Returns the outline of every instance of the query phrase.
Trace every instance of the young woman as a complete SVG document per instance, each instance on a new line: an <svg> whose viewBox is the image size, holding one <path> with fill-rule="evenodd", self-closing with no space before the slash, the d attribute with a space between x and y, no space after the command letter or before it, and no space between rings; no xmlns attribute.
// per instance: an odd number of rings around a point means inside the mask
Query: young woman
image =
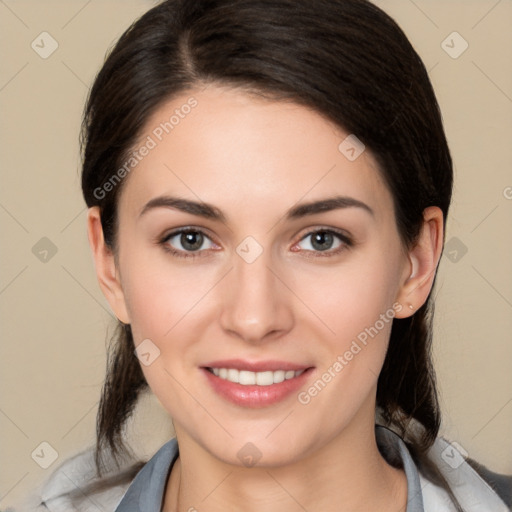
<svg viewBox="0 0 512 512"><path fill-rule="evenodd" d="M99 410L96 452L76 456L54 473L41 498L41 509L162 512L245 510L284 511L507 511L507 480L466 459L438 435L440 416L430 354L433 316L432 290L442 249L452 187L452 165L435 96L423 64L398 26L383 12L366 0L168 0L152 9L126 31L108 57L90 92L83 123L83 193L89 209L88 231L100 286L120 324L113 344ZM123 428L141 393L149 387L172 418L176 435L147 462L134 463L123 441ZM73 485L62 483L73 470Z"/></svg>

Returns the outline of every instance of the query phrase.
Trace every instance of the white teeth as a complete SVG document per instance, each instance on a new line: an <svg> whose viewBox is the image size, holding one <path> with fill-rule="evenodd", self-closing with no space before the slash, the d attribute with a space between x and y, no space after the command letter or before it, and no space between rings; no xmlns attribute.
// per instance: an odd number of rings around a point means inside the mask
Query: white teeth
<svg viewBox="0 0 512 512"><path fill-rule="evenodd" d="M227 377L230 381L237 382L239 381L239 370L235 369L228 369L227 373Z"/></svg>
<svg viewBox="0 0 512 512"><path fill-rule="evenodd" d="M302 374L304 370L295 371L291 370L285 371L286 370L271 371L255 372L244 370L221 368L211 368L212 373L223 380L227 380L234 383L238 383L244 385L252 385L267 386L278 383L297 377Z"/></svg>
<svg viewBox="0 0 512 512"><path fill-rule="evenodd" d="M271 385L274 383L273 378L273 372L271 371L267 371L263 372L258 372L255 377L256 377L256 384L260 386L264 386Z"/></svg>
<svg viewBox="0 0 512 512"><path fill-rule="evenodd" d="M270 372L274 374L272 375L273 383L279 383L285 380L285 378L286 372L283 370L278 370L280 371ZM293 374L296 372L292 372Z"/></svg>
<svg viewBox="0 0 512 512"><path fill-rule="evenodd" d="M253 372L243 370L239 372L239 377L238 381L240 384L247 385L252 385L256 384L256 374Z"/></svg>

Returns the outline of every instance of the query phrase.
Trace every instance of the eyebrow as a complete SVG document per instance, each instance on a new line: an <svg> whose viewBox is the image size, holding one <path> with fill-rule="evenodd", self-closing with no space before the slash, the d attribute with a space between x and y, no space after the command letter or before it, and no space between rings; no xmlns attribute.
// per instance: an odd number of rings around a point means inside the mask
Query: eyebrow
<svg viewBox="0 0 512 512"><path fill-rule="evenodd" d="M139 218L151 210L158 208L170 208L179 210L186 213L222 222L226 222L226 217L219 209L207 203L169 196L159 196L149 201L142 209ZM361 201L351 197L345 196L337 196L335 197L301 204L293 207L288 210L284 217L289 220L296 219L316 214L334 210L354 207L359 208L373 216L375 215L373 210L368 205Z"/></svg>
<svg viewBox="0 0 512 512"><path fill-rule="evenodd" d="M301 204L290 209L286 214L286 218L291 219L300 218L309 215L340 209L354 207L359 208L367 212L373 216L375 216L374 211L365 203L352 197L344 196L337 196L332 198Z"/></svg>
<svg viewBox="0 0 512 512"><path fill-rule="evenodd" d="M173 208L190 214L224 222L226 221L224 214L216 207L200 201L195 201L169 196L160 196L151 200L144 206L139 215L139 218L151 210L158 208Z"/></svg>

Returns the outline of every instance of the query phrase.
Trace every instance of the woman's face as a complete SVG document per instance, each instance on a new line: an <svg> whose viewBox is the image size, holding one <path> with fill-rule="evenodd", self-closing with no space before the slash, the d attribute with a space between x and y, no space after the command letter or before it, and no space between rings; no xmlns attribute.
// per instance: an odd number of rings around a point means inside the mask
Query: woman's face
<svg viewBox="0 0 512 512"><path fill-rule="evenodd" d="M117 317L131 325L143 372L153 392L172 417L179 439L227 463L275 465L290 463L324 448L344 434L373 424L377 379L384 360L393 317L404 316L405 306L399 303L401 288L412 270L409 259L401 244L394 219L392 198L378 172L372 156L350 140L345 133L317 113L297 104L264 100L237 90L212 86L185 94L159 108L148 122L137 151L138 164L129 173L119 201L118 275L124 307L115 306Z"/></svg>

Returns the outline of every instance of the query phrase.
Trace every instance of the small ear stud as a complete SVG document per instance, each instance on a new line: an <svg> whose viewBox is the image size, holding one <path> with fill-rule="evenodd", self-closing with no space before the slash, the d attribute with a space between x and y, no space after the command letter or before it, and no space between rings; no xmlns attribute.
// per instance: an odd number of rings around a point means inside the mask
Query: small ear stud
<svg viewBox="0 0 512 512"><path fill-rule="evenodd" d="M414 310L415 309L413 305L411 304L409 304L408 307L412 310Z"/></svg>

